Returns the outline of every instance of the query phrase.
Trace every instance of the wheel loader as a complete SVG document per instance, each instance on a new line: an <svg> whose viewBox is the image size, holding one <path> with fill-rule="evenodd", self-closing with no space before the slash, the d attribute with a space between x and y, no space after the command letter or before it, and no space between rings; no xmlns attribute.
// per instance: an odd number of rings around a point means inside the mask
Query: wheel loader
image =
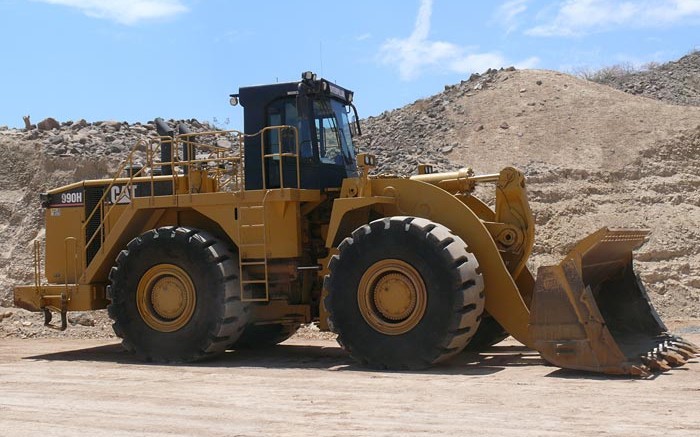
<svg viewBox="0 0 700 437"><path fill-rule="evenodd" d="M556 366L587 371L644 376L683 364L699 351L696 346L666 331L633 267L632 251L643 244L649 231L604 228L581 240L558 265L540 267L535 278L526 266L534 241L534 218L527 201L524 173L508 166L496 174L476 175L470 168L441 173L421 164L411 178L370 174L378 158L355 150L360 126L351 91L306 71L299 81L241 88L230 100L244 108L244 131L191 132L183 125L174 127L157 118L158 140L138 142L111 179L82 181L50 190L39 197L45 212L45 247L35 242L35 282L15 288L15 305L44 313L46 325L66 329L66 312L107 309L124 347L141 359L156 362L189 362L212 357L225 351L274 345L292 336L301 324L317 322L322 330L332 330L351 357L369 367L387 369L422 369L447 360L465 349L484 349L510 335L541 354L544 360ZM494 209L473 195L476 186L491 185L496 196ZM52 312L61 314L61 326L52 324Z"/></svg>

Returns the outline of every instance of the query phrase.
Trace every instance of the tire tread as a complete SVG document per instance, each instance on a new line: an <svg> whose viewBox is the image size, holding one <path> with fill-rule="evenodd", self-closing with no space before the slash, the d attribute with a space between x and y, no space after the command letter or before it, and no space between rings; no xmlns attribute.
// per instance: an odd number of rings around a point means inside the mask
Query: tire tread
<svg viewBox="0 0 700 437"><path fill-rule="evenodd" d="M324 302L328 312L328 325L338 334L337 341L356 361L371 367L409 369L422 368L444 361L458 353L467 345L477 328L484 308L483 279L478 270L478 262L463 240L444 226L424 218L397 216L376 220L355 230L338 246L339 254L332 256L329 265L329 274L324 277L324 286L328 292ZM357 352L353 346L353 341L348 338L353 333L345 332L334 323L333 316L334 275L343 267L342 261L352 246L361 245L368 236L387 230L403 231L421 240L425 240L438 250L443 263L449 267L452 274L452 292L454 296L455 305L450 316L450 328L440 343L428 348L417 357L411 357L410 363L388 363L381 358L381 351L370 357ZM342 292L342 284L338 284L336 292Z"/></svg>
<svg viewBox="0 0 700 437"><path fill-rule="evenodd" d="M240 335L248 320L248 309L246 303L241 302L238 281L238 274L235 264L231 259L233 251L209 232L192 228L167 226L145 232L140 236L133 239L127 244L127 249L120 252L109 274L108 296L112 302L108 305L108 312L113 321L113 329L116 335L121 338L123 347L127 350L133 352L146 361L169 362L193 362L223 353L228 345ZM130 252L136 252L145 245L156 244L154 240L180 240L196 250L203 251L208 262L219 271L221 292L218 301L219 309L213 325L209 330L205 341L182 355L174 358L161 356L158 351L148 350L139 350L128 337L122 324L129 323L122 309L126 296L115 291L114 283L127 275ZM208 292L208 290L198 290L198 292Z"/></svg>

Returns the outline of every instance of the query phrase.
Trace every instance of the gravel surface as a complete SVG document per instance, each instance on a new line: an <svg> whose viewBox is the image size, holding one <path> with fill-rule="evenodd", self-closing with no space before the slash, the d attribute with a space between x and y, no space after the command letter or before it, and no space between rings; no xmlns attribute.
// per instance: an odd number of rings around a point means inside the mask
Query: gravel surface
<svg viewBox="0 0 700 437"><path fill-rule="evenodd" d="M81 339L49 340L45 339L23 340L13 338L0 341L0 424L3 436L47 435L55 436L94 435L127 436L306 436L319 434L333 436L542 436L692 436L700 433L700 364L696 361L647 381L564 370L545 365L536 353L509 339L482 353L463 353L445 365L421 372L397 372L371 371L357 366L333 341L291 339L277 347L263 351L231 351L216 360L187 365L159 365L137 362L114 341ZM700 341L700 334L688 336L692 341Z"/></svg>

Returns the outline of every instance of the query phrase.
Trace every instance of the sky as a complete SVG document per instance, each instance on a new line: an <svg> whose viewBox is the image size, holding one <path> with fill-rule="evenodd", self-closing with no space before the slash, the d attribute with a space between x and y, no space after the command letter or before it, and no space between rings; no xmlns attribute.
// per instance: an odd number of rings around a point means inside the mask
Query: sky
<svg viewBox="0 0 700 437"><path fill-rule="evenodd" d="M700 0L576 0L554 1L529 0L481 1L447 0L365 0L320 2L213 0L0 0L0 126L21 127L23 115L30 115L33 123L50 116L60 121L81 119L144 122L158 117L207 121L228 129L242 129L242 108L229 106L228 96L242 86L298 80L302 72L310 70L355 92L355 103L361 116L377 115L443 91L444 87L491 68L509 67L547 69L573 73L619 64L640 68L648 63L673 61L700 47Z"/></svg>

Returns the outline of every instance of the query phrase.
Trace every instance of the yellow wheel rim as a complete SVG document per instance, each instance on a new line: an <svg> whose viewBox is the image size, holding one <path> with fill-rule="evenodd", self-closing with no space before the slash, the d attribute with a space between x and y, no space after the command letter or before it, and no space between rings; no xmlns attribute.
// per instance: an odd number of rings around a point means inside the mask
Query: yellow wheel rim
<svg viewBox="0 0 700 437"><path fill-rule="evenodd" d="M366 322L375 330L385 335L399 335L407 332L414 328L424 316L427 304L427 291L422 278L415 268L403 261L396 259L386 259L373 264L363 275L360 281L357 298L360 311Z"/></svg>
<svg viewBox="0 0 700 437"><path fill-rule="evenodd" d="M170 264L160 264L150 268L142 277L138 284L136 300L139 313L145 323L156 331L165 332L173 332L185 326L191 318L194 312L196 300L196 290L188 274L178 266Z"/></svg>

